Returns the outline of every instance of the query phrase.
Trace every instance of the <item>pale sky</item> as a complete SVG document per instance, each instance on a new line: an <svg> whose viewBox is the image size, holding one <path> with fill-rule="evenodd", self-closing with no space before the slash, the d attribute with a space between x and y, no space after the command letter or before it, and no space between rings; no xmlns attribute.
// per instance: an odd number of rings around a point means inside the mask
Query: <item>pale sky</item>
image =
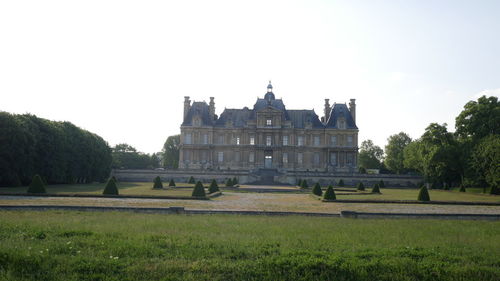
<svg viewBox="0 0 500 281"><path fill-rule="evenodd" d="M160 151L167 136L180 133L184 96L190 96L192 100L208 102L211 95L215 97L217 115L225 108L252 107L257 98L265 94L268 80L272 80L275 95L283 100L288 109L314 109L320 117L323 113L324 98L329 98L331 103L348 103L350 98L357 99L357 122L360 140L370 139L383 148L389 135L404 131L414 138L419 137L430 122L448 123L450 131L454 131L454 119L469 100L476 99L481 94L500 96L500 1L471 0L361 1L216 1L68 1L37 1L7 0L0 2L0 110L15 113L29 113L52 120L67 121L101 136L112 145L125 142L146 153Z"/></svg>

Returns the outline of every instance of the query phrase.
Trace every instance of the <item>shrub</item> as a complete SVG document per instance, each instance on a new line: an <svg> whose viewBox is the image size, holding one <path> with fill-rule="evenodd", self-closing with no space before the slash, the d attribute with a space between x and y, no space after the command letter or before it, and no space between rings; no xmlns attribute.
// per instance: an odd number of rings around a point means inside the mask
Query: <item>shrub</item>
<svg viewBox="0 0 500 281"><path fill-rule="evenodd" d="M103 192L104 195L119 195L119 193L116 182L115 182L112 177L111 179L109 179L107 183Z"/></svg>
<svg viewBox="0 0 500 281"><path fill-rule="evenodd" d="M210 194L211 193L218 192L219 190L219 188L215 179L212 179L211 183L208 190Z"/></svg>
<svg viewBox="0 0 500 281"><path fill-rule="evenodd" d="M203 185L200 181L198 181L195 186L192 193L192 197L206 197L206 194Z"/></svg>
<svg viewBox="0 0 500 281"><path fill-rule="evenodd" d="M379 188L385 188L385 184L383 180L380 180L379 184Z"/></svg>
<svg viewBox="0 0 500 281"><path fill-rule="evenodd" d="M297 182L297 186L301 187L302 182L303 181L299 178Z"/></svg>
<svg viewBox="0 0 500 281"><path fill-rule="evenodd" d="M340 187L344 187L345 185L344 186L344 182L341 178L338 183L339 188Z"/></svg>
<svg viewBox="0 0 500 281"><path fill-rule="evenodd" d="M306 179L304 179L303 181L302 179L301 188L303 189L307 189L308 188L308 184Z"/></svg>
<svg viewBox="0 0 500 281"><path fill-rule="evenodd" d="M365 187L363 183L361 182L359 182L356 186L357 190L360 191L365 191Z"/></svg>
<svg viewBox="0 0 500 281"><path fill-rule="evenodd" d="M169 181L169 185L167 186L171 187L175 187L176 185L173 178Z"/></svg>
<svg viewBox="0 0 500 281"><path fill-rule="evenodd" d="M195 180L193 176L191 176L188 181L189 184L194 184L195 182Z"/></svg>
<svg viewBox="0 0 500 281"><path fill-rule="evenodd" d="M111 179L113 179L115 182L116 184L118 182L115 176L112 176Z"/></svg>
<svg viewBox="0 0 500 281"><path fill-rule="evenodd" d="M158 175L154 180L153 190L154 189L163 189L163 185L160 177Z"/></svg>
<svg viewBox="0 0 500 281"><path fill-rule="evenodd" d="M28 188L27 193L46 193L45 187L41 178L37 173L33 178Z"/></svg>
<svg viewBox="0 0 500 281"><path fill-rule="evenodd" d="M329 200L336 200L336 195L332 185L329 185L324 195L324 199Z"/></svg>
<svg viewBox="0 0 500 281"><path fill-rule="evenodd" d="M227 179L226 183L226 187L232 187L233 185L232 179L230 178L228 179Z"/></svg>
<svg viewBox="0 0 500 281"><path fill-rule="evenodd" d="M420 188L417 200L420 201L430 201L430 196L426 186L424 185Z"/></svg>
<svg viewBox="0 0 500 281"><path fill-rule="evenodd" d="M492 186L490 190L490 194L493 195L500 195L500 188L495 186Z"/></svg>
<svg viewBox="0 0 500 281"><path fill-rule="evenodd" d="M466 192L465 186L463 185L461 185L459 191L460 192Z"/></svg>
<svg viewBox="0 0 500 281"><path fill-rule="evenodd" d="M380 187L378 183L376 183L373 187L371 192L374 193L380 193Z"/></svg>
<svg viewBox="0 0 500 281"><path fill-rule="evenodd" d="M322 190L320 184L317 182L314 186L312 192L314 194L318 196L321 196L322 194Z"/></svg>
<svg viewBox="0 0 500 281"><path fill-rule="evenodd" d="M232 185L236 185L240 183L239 182L237 178L235 177L234 176L232 183L234 184Z"/></svg>

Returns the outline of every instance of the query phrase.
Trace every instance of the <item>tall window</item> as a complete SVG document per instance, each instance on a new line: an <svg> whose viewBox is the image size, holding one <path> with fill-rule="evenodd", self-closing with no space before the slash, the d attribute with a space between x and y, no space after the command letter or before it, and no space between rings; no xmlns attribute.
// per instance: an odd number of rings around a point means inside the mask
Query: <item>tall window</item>
<svg viewBox="0 0 500 281"><path fill-rule="evenodd" d="M353 136L347 136L347 145L349 146L353 146Z"/></svg>
<svg viewBox="0 0 500 281"><path fill-rule="evenodd" d="M346 165L350 167L352 167L354 163L354 155L350 153L347 153L346 156Z"/></svg>
<svg viewBox="0 0 500 281"><path fill-rule="evenodd" d="M254 136L250 136L250 145L255 145L255 137Z"/></svg>
<svg viewBox="0 0 500 281"><path fill-rule="evenodd" d="M315 165L319 165L320 161L320 156L318 152L315 152L313 158L313 164Z"/></svg>
<svg viewBox="0 0 500 281"><path fill-rule="evenodd" d="M337 120L337 125L338 129L345 129L346 127L346 123L344 119L342 118L341 118Z"/></svg>
<svg viewBox="0 0 500 281"><path fill-rule="evenodd" d="M332 166L337 166L337 153L333 152L335 153L331 153L330 156L330 162Z"/></svg>
<svg viewBox="0 0 500 281"><path fill-rule="evenodd" d="M297 156L297 162L298 164L302 164L303 162L303 153L298 153Z"/></svg>
<svg viewBox="0 0 500 281"><path fill-rule="evenodd" d="M320 137L318 136L314 136L313 141L314 139L314 146L319 146L320 144Z"/></svg>
<svg viewBox="0 0 500 281"><path fill-rule="evenodd" d="M187 144L192 144L192 134L190 133L186 133L184 136L184 143Z"/></svg>
<svg viewBox="0 0 500 281"><path fill-rule="evenodd" d="M203 134L202 139L203 144L208 144L208 134Z"/></svg>
<svg viewBox="0 0 500 281"><path fill-rule="evenodd" d="M224 153L222 152L218 152L217 156L218 154L218 162L221 163L223 162L224 158Z"/></svg>
<svg viewBox="0 0 500 281"><path fill-rule="evenodd" d="M288 153L283 153L283 163L286 163L284 164L288 163Z"/></svg>
<svg viewBox="0 0 500 281"><path fill-rule="evenodd" d="M331 146L337 146L337 136L333 135L331 137Z"/></svg>
<svg viewBox="0 0 500 281"><path fill-rule="evenodd" d="M297 145L299 146L303 146L304 144L304 137L302 136L298 136L297 141Z"/></svg>
<svg viewBox="0 0 500 281"><path fill-rule="evenodd" d="M236 137L236 145L240 145L240 137Z"/></svg>
<svg viewBox="0 0 500 281"><path fill-rule="evenodd" d="M272 120L271 119L267 119L266 122L266 126L272 126Z"/></svg>
<svg viewBox="0 0 500 281"><path fill-rule="evenodd" d="M271 146L272 144L272 137L270 136L266 136L266 146Z"/></svg>
<svg viewBox="0 0 500 281"><path fill-rule="evenodd" d="M207 161L207 151L202 151L201 157L201 161L202 163L206 163Z"/></svg>
<svg viewBox="0 0 500 281"><path fill-rule="evenodd" d="M189 163L190 161L190 155L191 155L189 150L184 150L184 162Z"/></svg>
<svg viewBox="0 0 500 281"><path fill-rule="evenodd" d="M240 152L235 152L234 158L235 162L239 162L240 160Z"/></svg>
<svg viewBox="0 0 500 281"><path fill-rule="evenodd" d="M224 135L219 135L218 138L218 143L220 144L224 144Z"/></svg>
<svg viewBox="0 0 500 281"><path fill-rule="evenodd" d="M249 155L249 162L253 163L255 160L255 156L254 152L250 152Z"/></svg>
<svg viewBox="0 0 500 281"><path fill-rule="evenodd" d="M283 136L283 146L287 146L288 144L288 136Z"/></svg>

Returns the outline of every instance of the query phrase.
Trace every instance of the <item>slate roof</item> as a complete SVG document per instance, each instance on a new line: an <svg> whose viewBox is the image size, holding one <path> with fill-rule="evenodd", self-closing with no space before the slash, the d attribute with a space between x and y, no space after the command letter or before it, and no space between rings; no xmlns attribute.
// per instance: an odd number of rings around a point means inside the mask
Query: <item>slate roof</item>
<svg viewBox="0 0 500 281"><path fill-rule="evenodd" d="M324 128L324 126L319 119L318 115L313 111L315 110L288 110L288 114L289 118L288 120L291 120L294 127L297 128L305 128L305 126L307 122L311 122L312 128Z"/></svg>
<svg viewBox="0 0 500 281"><path fill-rule="evenodd" d="M189 111L187 115L182 124L182 126L192 126L192 121L194 116L198 115L200 116L202 121L202 125L208 126L212 126L213 122L210 117L209 112L209 107L207 103L205 102L193 102Z"/></svg>
<svg viewBox="0 0 500 281"><path fill-rule="evenodd" d="M332 108L330 114L330 116L327 122L325 127L328 128L337 128L337 119L343 116L345 118L346 122L346 129L358 129L354 121L346 104L335 104Z"/></svg>
<svg viewBox="0 0 500 281"><path fill-rule="evenodd" d="M228 121L232 121L233 125L233 127L245 127L248 121L254 118L251 118L253 111L248 109L249 108L245 108L243 109L225 109L215 123L215 126L222 127L224 127Z"/></svg>

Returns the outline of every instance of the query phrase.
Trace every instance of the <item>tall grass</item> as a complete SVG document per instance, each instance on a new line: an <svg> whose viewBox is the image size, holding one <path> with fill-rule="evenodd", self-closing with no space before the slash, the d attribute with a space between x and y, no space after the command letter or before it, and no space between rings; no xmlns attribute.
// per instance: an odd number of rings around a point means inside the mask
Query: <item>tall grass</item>
<svg viewBox="0 0 500 281"><path fill-rule="evenodd" d="M359 220L300 217L155 215L128 213L28 212L0 212L0 280L498 280L500 276L500 237L498 233L500 222L413 220Z"/></svg>

